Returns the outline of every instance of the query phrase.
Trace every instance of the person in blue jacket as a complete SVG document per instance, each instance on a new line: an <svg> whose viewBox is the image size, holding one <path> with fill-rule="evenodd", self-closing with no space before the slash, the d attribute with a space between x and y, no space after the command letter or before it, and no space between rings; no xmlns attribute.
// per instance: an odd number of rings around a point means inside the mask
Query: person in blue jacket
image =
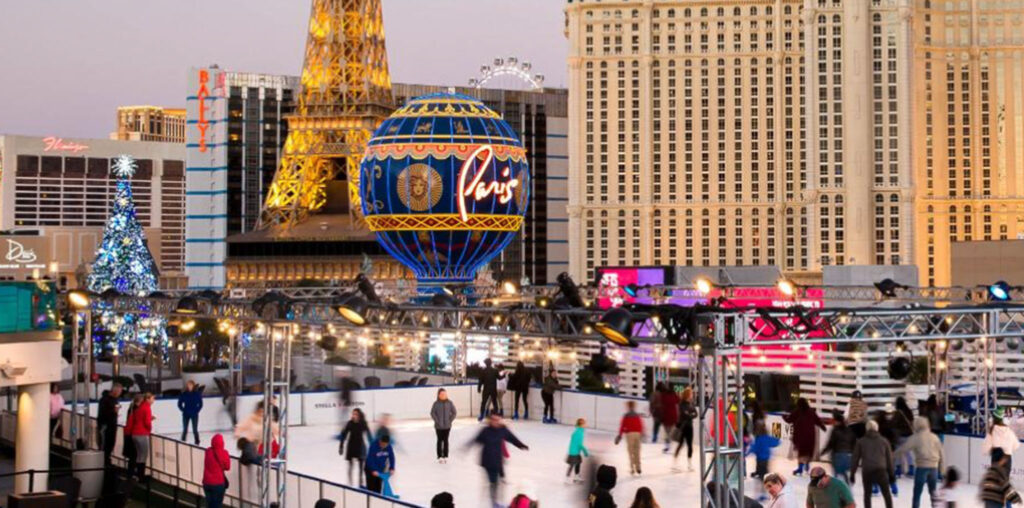
<svg viewBox="0 0 1024 508"><path fill-rule="evenodd" d="M193 431L194 440L196 445L200 445L200 439L198 431L198 417L203 405L202 394L196 390L196 384L192 379L186 382L185 390L179 395L178 402L178 407L182 414L183 428L181 440L185 441L187 437L189 423L191 422Z"/></svg>
<svg viewBox="0 0 1024 508"><path fill-rule="evenodd" d="M382 493L383 489L384 477L389 479L394 476L396 466L394 450L390 443L390 438L386 435L381 435L374 442L370 444L365 463L366 483L366 488L373 492Z"/></svg>
<svg viewBox="0 0 1024 508"><path fill-rule="evenodd" d="M746 455L754 455L756 460L756 467L755 471L751 476L763 481L768 472L768 468L772 453L772 449L780 445L780 440L770 435L763 421L758 421L755 427L755 436L752 443L747 450ZM762 491L760 498L762 502L767 499L767 495Z"/></svg>
<svg viewBox="0 0 1024 508"><path fill-rule="evenodd" d="M504 476L504 443L508 442L522 450L529 450L528 446L521 442L504 424L501 416L492 412L487 424L467 446L478 444L482 446L480 463L487 473L490 486L490 496L492 506L498 506L499 482Z"/></svg>

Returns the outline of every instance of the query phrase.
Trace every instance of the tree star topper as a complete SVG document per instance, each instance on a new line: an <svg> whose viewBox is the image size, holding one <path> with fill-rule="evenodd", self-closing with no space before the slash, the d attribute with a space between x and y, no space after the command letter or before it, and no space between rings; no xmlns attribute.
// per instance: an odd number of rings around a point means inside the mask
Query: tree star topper
<svg viewBox="0 0 1024 508"><path fill-rule="evenodd" d="M134 159L130 155L122 154L115 159L113 166L113 172L116 177L120 179L130 179L135 173L137 166Z"/></svg>

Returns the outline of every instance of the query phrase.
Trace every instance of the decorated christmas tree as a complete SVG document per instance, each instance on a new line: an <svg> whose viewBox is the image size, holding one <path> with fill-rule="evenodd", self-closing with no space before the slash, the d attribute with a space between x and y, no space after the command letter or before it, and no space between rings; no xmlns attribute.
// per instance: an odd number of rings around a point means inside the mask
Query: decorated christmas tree
<svg viewBox="0 0 1024 508"><path fill-rule="evenodd" d="M146 296L158 289L158 269L146 243L142 227L136 215L130 180L137 168L134 159L127 155L121 155L113 162L112 171L117 180L116 195L92 269L86 280L88 289L99 294L112 290L121 295L134 296ZM165 321L161 318L150 318L145 304L137 313L115 314L101 305L99 309L101 313L97 326L101 328L94 336L101 342L113 332L112 350L120 352L126 341L148 344L166 345ZM98 346L101 350L104 346L100 343Z"/></svg>
<svg viewBox="0 0 1024 508"><path fill-rule="evenodd" d="M112 171L117 180L117 189L110 216L106 224L102 241L92 266L92 271L87 278L87 286L92 292L101 293L111 288L122 295L144 296L156 290L158 286L158 270L146 243L141 225L136 215L130 180L136 169L135 161L129 155L121 155L114 162Z"/></svg>

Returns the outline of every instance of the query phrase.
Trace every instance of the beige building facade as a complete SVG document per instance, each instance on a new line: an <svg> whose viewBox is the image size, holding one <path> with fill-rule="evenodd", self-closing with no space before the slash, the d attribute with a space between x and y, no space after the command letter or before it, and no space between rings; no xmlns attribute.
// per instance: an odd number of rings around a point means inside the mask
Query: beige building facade
<svg viewBox="0 0 1024 508"><path fill-rule="evenodd" d="M601 1L571 0L566 7L566 33L570 43L570 264L572 275L586 280L601 265L779 265L788 276L817 281L825 265L909 264L914 262L911 93L914 7L909 0L763 0L729 1L666 0Z"/></svg>
<svg viewBox="0 0 1024 508"><path fill-rule="evenodd" d="M917 229L916 260L922 271L922 283L940 286L959 283L956 271L951 266L951 258L964 258L953 249L954 242L983 242L1020 239L1024 233L1024 0L915 0L914 25L914 98L913 110ZM960 243L960 253L972 248L970 243ZM978 245L978 249L988 250L987 243ZM1006 278L1012 284L1021 282Z"/></svg>
<svg viewBox="0 0 1024 508"><path fill-rule="evenodd" d="M182 108L167 108L156 106L141 105L143 106L123 106L117 108L117 130L110 135L111 140L134 141L151 141L181 143L185 142L186 109Z"/></svg>

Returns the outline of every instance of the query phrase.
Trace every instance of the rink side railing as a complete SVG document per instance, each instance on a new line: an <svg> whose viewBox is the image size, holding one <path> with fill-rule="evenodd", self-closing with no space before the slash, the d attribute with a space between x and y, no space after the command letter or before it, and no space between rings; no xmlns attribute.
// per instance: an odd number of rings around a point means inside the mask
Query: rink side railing
<svg viewBox="0 0 1024 508"><path fill-rule="evenodd" d="M147 462L147 475L164 484L203 497L202 481L205 457L205 448L153 433L150 437L150 453ZM313 506L318 499L331 499L341 508L423 508L418 505L386 497L349 486L295 472L288 471L287 506L305 507ZM231 466L227 474L229 485L225 497L225 505L243 508L258 507L259 491L257 484L259 465L241 465L238 456L231 454L232 443L226 443L230 456ZM70 450L74 449L69 435L71 412L65 409L61 416L64 432L61 438L52 437L52 443ZM0 426L0 438L13 440L16 420L11 413L5 413ZM127 460L123 454L123 427L120 424L112 460L115 465L126 466ZM95 432L96 426L95 418L90 418L85 432Z"/></svg>

